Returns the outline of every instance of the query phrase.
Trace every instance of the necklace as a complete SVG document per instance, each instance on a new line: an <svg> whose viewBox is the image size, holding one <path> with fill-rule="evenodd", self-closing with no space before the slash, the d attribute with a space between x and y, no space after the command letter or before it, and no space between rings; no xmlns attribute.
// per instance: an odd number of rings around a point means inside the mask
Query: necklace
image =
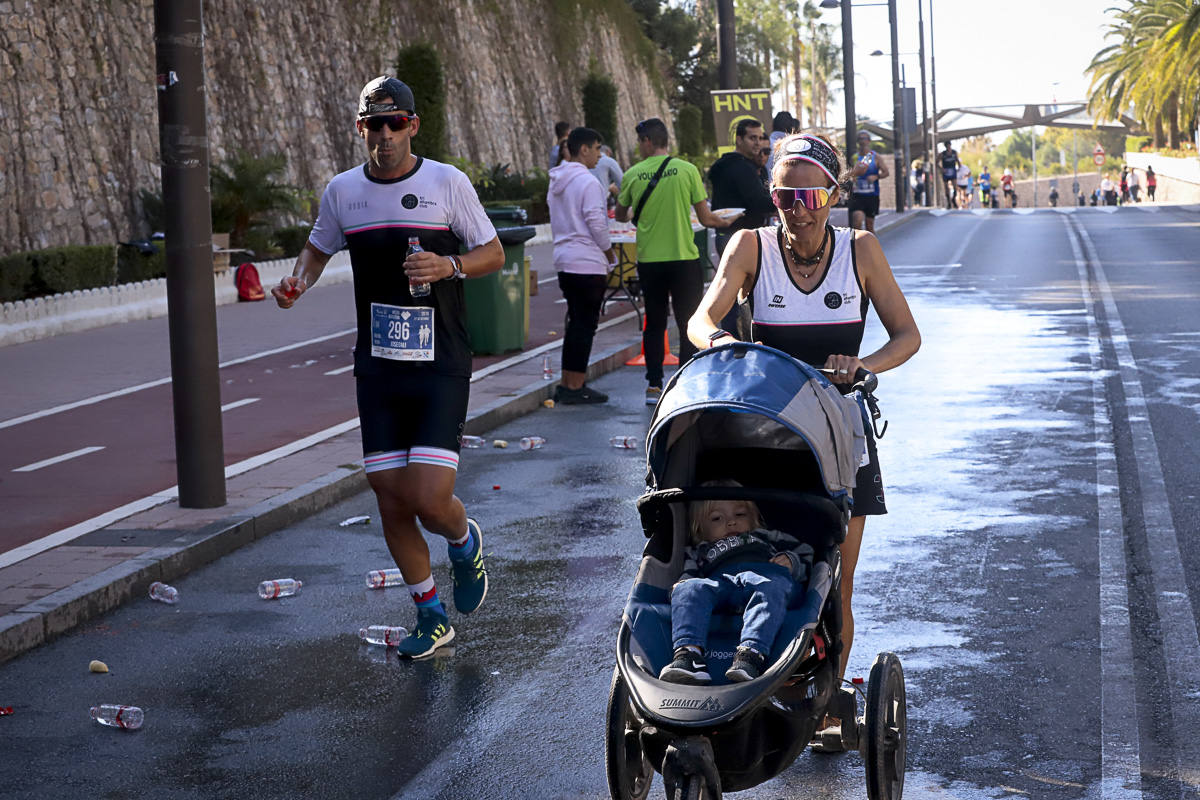
<svg viewBox="0 0 1200 800"><path fill-rule="evenodd" d="M808 279L815 272L817 267L823 258L830 236L830 230L826 226L825 235L819 248L813 256L808 258L800 256L797 252L794 246L794 242L790 235L784 237L787 241L787 248L796 265L797 270L803 279ZM812 268L806 274L802 269L801 265L807 266Z"/></svg>

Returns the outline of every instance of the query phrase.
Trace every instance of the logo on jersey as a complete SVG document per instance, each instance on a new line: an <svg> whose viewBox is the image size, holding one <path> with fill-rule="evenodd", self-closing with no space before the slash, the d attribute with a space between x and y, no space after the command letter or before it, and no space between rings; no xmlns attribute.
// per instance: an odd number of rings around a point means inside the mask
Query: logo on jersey
<svg viewBox="0 0 1200 800"><path fill-rule="evenodd" d="M416 208L418 204L418 199L416 195L410 193L404 195L401 200L401 203L404 208L410 210Z"/></svg>
<svg viewBox="0 0 1200 800"><path fill-rule="evenodd" d="M368 204L366 200L360 201L354 201L347 204L347 210L349 211L362 210L367 208Z"/></svg>
<svg viewBox="0 0 1200 800"><path fill-rule="evenodd" d="M768 302L768 307L775 308L785 308L786 306L783 295L779 294L775 294L769 304Z"/></svg>
<svg viewBox="0 0 1200 800"><path fill-rule="evenodd" d="M842 296L836 292L828 292L824 298L824 302L827 307L831 309L838 309L843 303Z"/></svg>

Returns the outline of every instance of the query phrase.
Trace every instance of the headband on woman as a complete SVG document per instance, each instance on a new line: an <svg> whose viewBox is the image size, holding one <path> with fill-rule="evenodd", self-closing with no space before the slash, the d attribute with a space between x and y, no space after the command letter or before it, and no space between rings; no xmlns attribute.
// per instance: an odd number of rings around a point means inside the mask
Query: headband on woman
<svg viewBox="0 0 1200 800"><path fill-rule="evenodd" d="M781 140L778 146L780 155L777 160L785 162L796 160L802 160L817 165L829 178L835 186L838 182L836 174L839 170L838 157L832 147L826 142L818 137L807 134L795 134Z"/></svg>

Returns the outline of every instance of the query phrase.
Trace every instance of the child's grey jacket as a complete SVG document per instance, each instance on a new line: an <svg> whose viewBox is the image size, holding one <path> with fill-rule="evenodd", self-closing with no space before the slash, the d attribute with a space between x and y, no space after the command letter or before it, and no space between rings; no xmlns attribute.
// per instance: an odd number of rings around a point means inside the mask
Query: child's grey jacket
<svg viewBox="0 0 1200 800"><path fill-rule="evenodd" d="M705 542L686 548L684 568L679 580L709 576L715 572L728 569L732 564L744 562L768 562L777 554L784 554L789 558L791 576L796 583L802 585L807 581L814 554L813 548L789 534L776 530L760 528L748 532L729 536L712 542Z"/></svg>

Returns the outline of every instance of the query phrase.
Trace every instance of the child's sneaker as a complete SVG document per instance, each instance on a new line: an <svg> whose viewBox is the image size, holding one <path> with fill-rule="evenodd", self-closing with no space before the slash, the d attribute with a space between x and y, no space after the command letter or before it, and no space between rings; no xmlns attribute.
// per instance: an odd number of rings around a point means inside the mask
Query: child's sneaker
<svg viewBox="0 0 1200 800"><path fill-rule="evenodd" d="M746 647L739 647L736 652L735 657L730 668L725 673L726 678L732 682L746 682L760 677L765 667L765 657L753 649Z"/></svg>
<svg viewBox="0 0 1200 800"><path fill-rule="evenodd" d="M428 657L438 648L450 642L454 636L454 629L450 626L447 615L433 610L418 609L417 624L411 633L397 644L397 652L402 657L417 659Z"/></svg>
<svg viewBox="0 0 1200 800"><path fill-rule="evenodd" d="M674 660L668 665L663 668L659 675L659 679L668 682L694 685L711 683L711 677L707 670L707 664L703 653L689 647L679 647L674 654Z"/></svg>
<svg viewBox="0 0 1200 800"><path fill-rule="evenodd" d="M450 557L453 585L453 597L456 610L463 614L470 614L482 604L488 590L488 580L482 553L482 532L480 526L474 519L468 518L467 522L475 547L461 558L456 558L450 547Z"/></svg>

